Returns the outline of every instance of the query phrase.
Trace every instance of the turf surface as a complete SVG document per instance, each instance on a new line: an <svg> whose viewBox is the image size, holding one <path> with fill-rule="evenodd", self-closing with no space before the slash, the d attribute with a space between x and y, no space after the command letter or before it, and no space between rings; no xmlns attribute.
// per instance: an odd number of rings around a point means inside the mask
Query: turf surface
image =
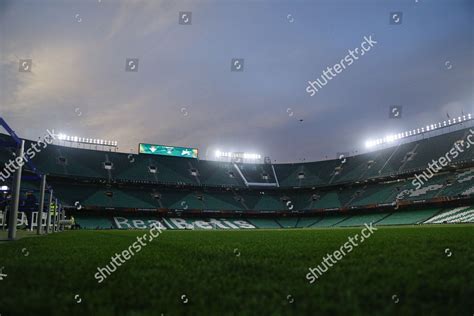
<svg viewBox="0 0 474 316"><path fill-rule="evenodd" d="M326 254L340 248L346 242L348 237L360 232L359 228L339 229L224 231L166 231L146 246L100 285L94 277L97 267L108 264L111 256L126 249L147 231L71 231L38 238L24 238L16 242L0 243L0 267L7 276L0 283L0 315L9 315L243 315L474 315L474 226L464 225L380 228L368 239L331 268L311 286L305 277L309 268L318 265Z"/></svg>

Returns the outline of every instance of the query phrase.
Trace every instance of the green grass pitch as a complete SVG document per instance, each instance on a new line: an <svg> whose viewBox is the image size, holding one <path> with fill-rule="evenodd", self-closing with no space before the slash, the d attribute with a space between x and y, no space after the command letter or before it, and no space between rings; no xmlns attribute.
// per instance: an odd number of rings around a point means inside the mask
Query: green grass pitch
<svg viewBox="0 0 474 316"><path fill-rule="evenodd" d="M14 315L449 315L474 315L474 225L439 226L381 228L312 284L305 278L309 267L315 267L326 253L331 253L345 243L348 237L360 232L360 228L338 229L224 231L165 231L119 268L100 285L94 277L97 268L108 264L111 256L126 249L147 231L71 231L40 237L29 237L13 242L0 242L0 267L7 276L0 282L0 312L1 316Z"/></svg>

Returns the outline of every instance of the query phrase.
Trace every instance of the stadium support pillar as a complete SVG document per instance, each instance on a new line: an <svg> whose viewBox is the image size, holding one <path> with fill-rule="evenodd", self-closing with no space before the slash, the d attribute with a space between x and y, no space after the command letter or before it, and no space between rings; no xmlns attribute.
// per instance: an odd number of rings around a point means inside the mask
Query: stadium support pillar
<svg viewBox="0 0 474 316"><path fill-rule="evenodd" d="M50 192L49 199L47 207L47 219L46 228L46 232L48 235L51 231L51 224L50 226L51 218L51 208L53 195L53 191L51 188Z"/></svg>
<svg viewBox="0 0 474 316"><path fill-rule="evenodd" d="M61 219L63 223L61 227L62 229L60 230L64 231L64 227L65 227L64 223L65 219L65 211L62 206L61 204Z"/></svg>
<svg viewBox="0 0 474 316"><path fill-rule="evenodd" d="M64 229L62 229L63 227L62 223L63 211L62 213L61 205L58 205L58 231L62 231Z"/></svg>
<svg viewBox="0 0 474 316"><path fill-rule="evenodd" d="M59 221L58 218L59 218L58 213L58 202L57 197L55 200L53 216L53 233L56 232L57 232L58 228Z"/></svg>
<svg viewBox="0 0 474 316"><path fill-rule="evenodd" d="M6 230L7 225L6 221L8 216L7 216L9 212L9 205L6 205L5 210L4 208L3 221L3 225L2 229L3 231Z"/></svg>
<svg viewBox="0 0 474 316"><path fill-rule="evenodd" d="M45 187L46 189L46 175L42 175L41 179L40 192L40 200L38 213L37 222L37 235L41 235L42 231L42 216L44 209Z"/></svg>
<svg viewBox="0 0 474 316"><path fill-rule="evenodd" d="M9 217L8 238L10 240L15 240L16 236L17 226L17 220L19 203L21 183L22 165L18 164L18 167L16 171L13 185L12 206ZM17 153L17 157L23 157L24 153L24 145L26 141L22 140L19 149Z"/></svg>
<svg viewBox="0 0 474 316"><path fill-rule="evenodd" d="M41 231L43 227L41 226L43 217L44 205L44 193L46 189L46 176L45 174L41 176L40 195L40 202L38 210L38 225L36 228L36 233L37 235L41 235Z"/></svg>

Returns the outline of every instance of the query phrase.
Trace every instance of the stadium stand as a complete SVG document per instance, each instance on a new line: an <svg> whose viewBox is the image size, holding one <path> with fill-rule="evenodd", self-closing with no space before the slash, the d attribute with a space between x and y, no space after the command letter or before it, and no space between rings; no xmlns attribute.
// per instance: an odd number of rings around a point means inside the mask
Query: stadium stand
<svg viewBox="0 0 474 316"><path fill-rule="evenodd" d="M81 210L136 211L150 210L185 214L202 214L226 216L271 216L275 218L248 218L249 222L260 228L350 227L372 222L377 225L472 222L472 211L469 207L474 200L474 155L471 149L459 153L459 157L438 173L426 177L426 181L418 188L413 184L416 176L420 177L434 157L442 156L451 149L454 143L469 149L464 141L470 130L466 128L455 131L354 156L322 161L286 164L251 164L236 162L222 162L142 154L138 155L51 145L36 155L33 161L39 170L48 175L48 182L55 188L55 192L65 207L74 212ZM5 163L14 156L9 148L0 147L0 163ZM101 227L110 222L92 218L89 222L85 221L83 227ZM447 207L447 203L457 204L468 209L454 209L445 214L434 214ZM38 183L25 181L22 189L31 191L35 195L38 190ZM8 141L10 136L0 134L0 141ZM426 205L423 209L412 209L412 205ZM291 217L281 217L284 213Z"/></svg>
<svg viewBox="0 0 474 316"><path fill-rule="evenodd" d="M406 211L394 212L389 216L383 219L376 223L378 225L399 225L418 224L423 222L435 214L439 212L439 209L426 209L422 210L410 210Z"/></svg>
<svg viewBox="0 0 474 316"><path fill-rule="evenodd" d="M386 217L390 215L390 213L373 213L375 214L354 215L339 223L338 226L342 227L355 226L361 226L365 224L366 223L370 225L371 223L374 224L378 223L381 220Z"/></svg>
<svg viewBox="0 0 474 316"><path fill-rule="evenodd" d="M426 224L455 223L467 223L474 222L474 207L464 206L465 207L460 207L453 209L446 210L432 217L424 222Z"/></svg>
<svg viewBox="0 0 474 316"><path fill-rule="evenodd" d="M280 224L273 219L251 219L248 221L258 228L282 228L282 226L280 226Z"/></svg>
<svg viewBox="0 0 474 316"><path fill-rule="evenodd" d="M318 227L326 227L339 226L337 225L351 216L349 215L328 215L321 216L320 220L309 226L307 226L313 228Z"/></svg>
<svg viewBox="0 0 474 316"><path fill-rule="evenodd" d="M371 214L333 215L328 214L312 217L272 218L241 218L237 219L211 218L160 218L149 216L134 217L128 216L113 217L107 216L94 216L78 215L76 221L83 229L107 229L111 227L121 229L148 229L152 223L159 223L168 229L249 229L253 228L262 229L300 228L349 227L358 227L372 224L376 226L432 224L455 223L474 223L474 206L465 206L467 207L450 208L442 210L436 208L416 210L410 210L390 212L379 212ZM196 223L206 223L204 226ZM247 226L242 228L242 223Z"/></svg>

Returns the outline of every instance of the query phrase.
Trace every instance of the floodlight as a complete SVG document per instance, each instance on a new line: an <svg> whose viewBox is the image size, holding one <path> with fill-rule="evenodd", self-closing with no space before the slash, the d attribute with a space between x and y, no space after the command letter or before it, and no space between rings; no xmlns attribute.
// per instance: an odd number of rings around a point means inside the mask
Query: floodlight
<svg viewBox="0 0 474 316"><path fill-rule="evenodd" d="M70 142L74 142L91 144L109 146L113 146L117 147L118 143L119 142L115 141L99 139L88 138L75 136L71 136L61 133L56 135L55 135L57 139L66 141Z"/></svg>
<svg viewBox="0 0 474 316"><path fill-rule="evenodd" d="M382 138L375 139L366 141L364 145L368 148L372 147L376 145L393 142L394 140L398 140L406 137L413 136L417 135L417 134L431 131L445 127L453 124L460 123L467 120L471 120L472 116L470 112L465 115L463 112L463 115L456 118L450 119L441 122L430 124L425 127L418 128L411 130L389 135Z"/></svg>
<svg viewBox="0 0 474 316"><path fill-rule="evenodd" d="M260 159L260 155L252 153L244 153L243 157L245 158L243 159Z"/></svg>

